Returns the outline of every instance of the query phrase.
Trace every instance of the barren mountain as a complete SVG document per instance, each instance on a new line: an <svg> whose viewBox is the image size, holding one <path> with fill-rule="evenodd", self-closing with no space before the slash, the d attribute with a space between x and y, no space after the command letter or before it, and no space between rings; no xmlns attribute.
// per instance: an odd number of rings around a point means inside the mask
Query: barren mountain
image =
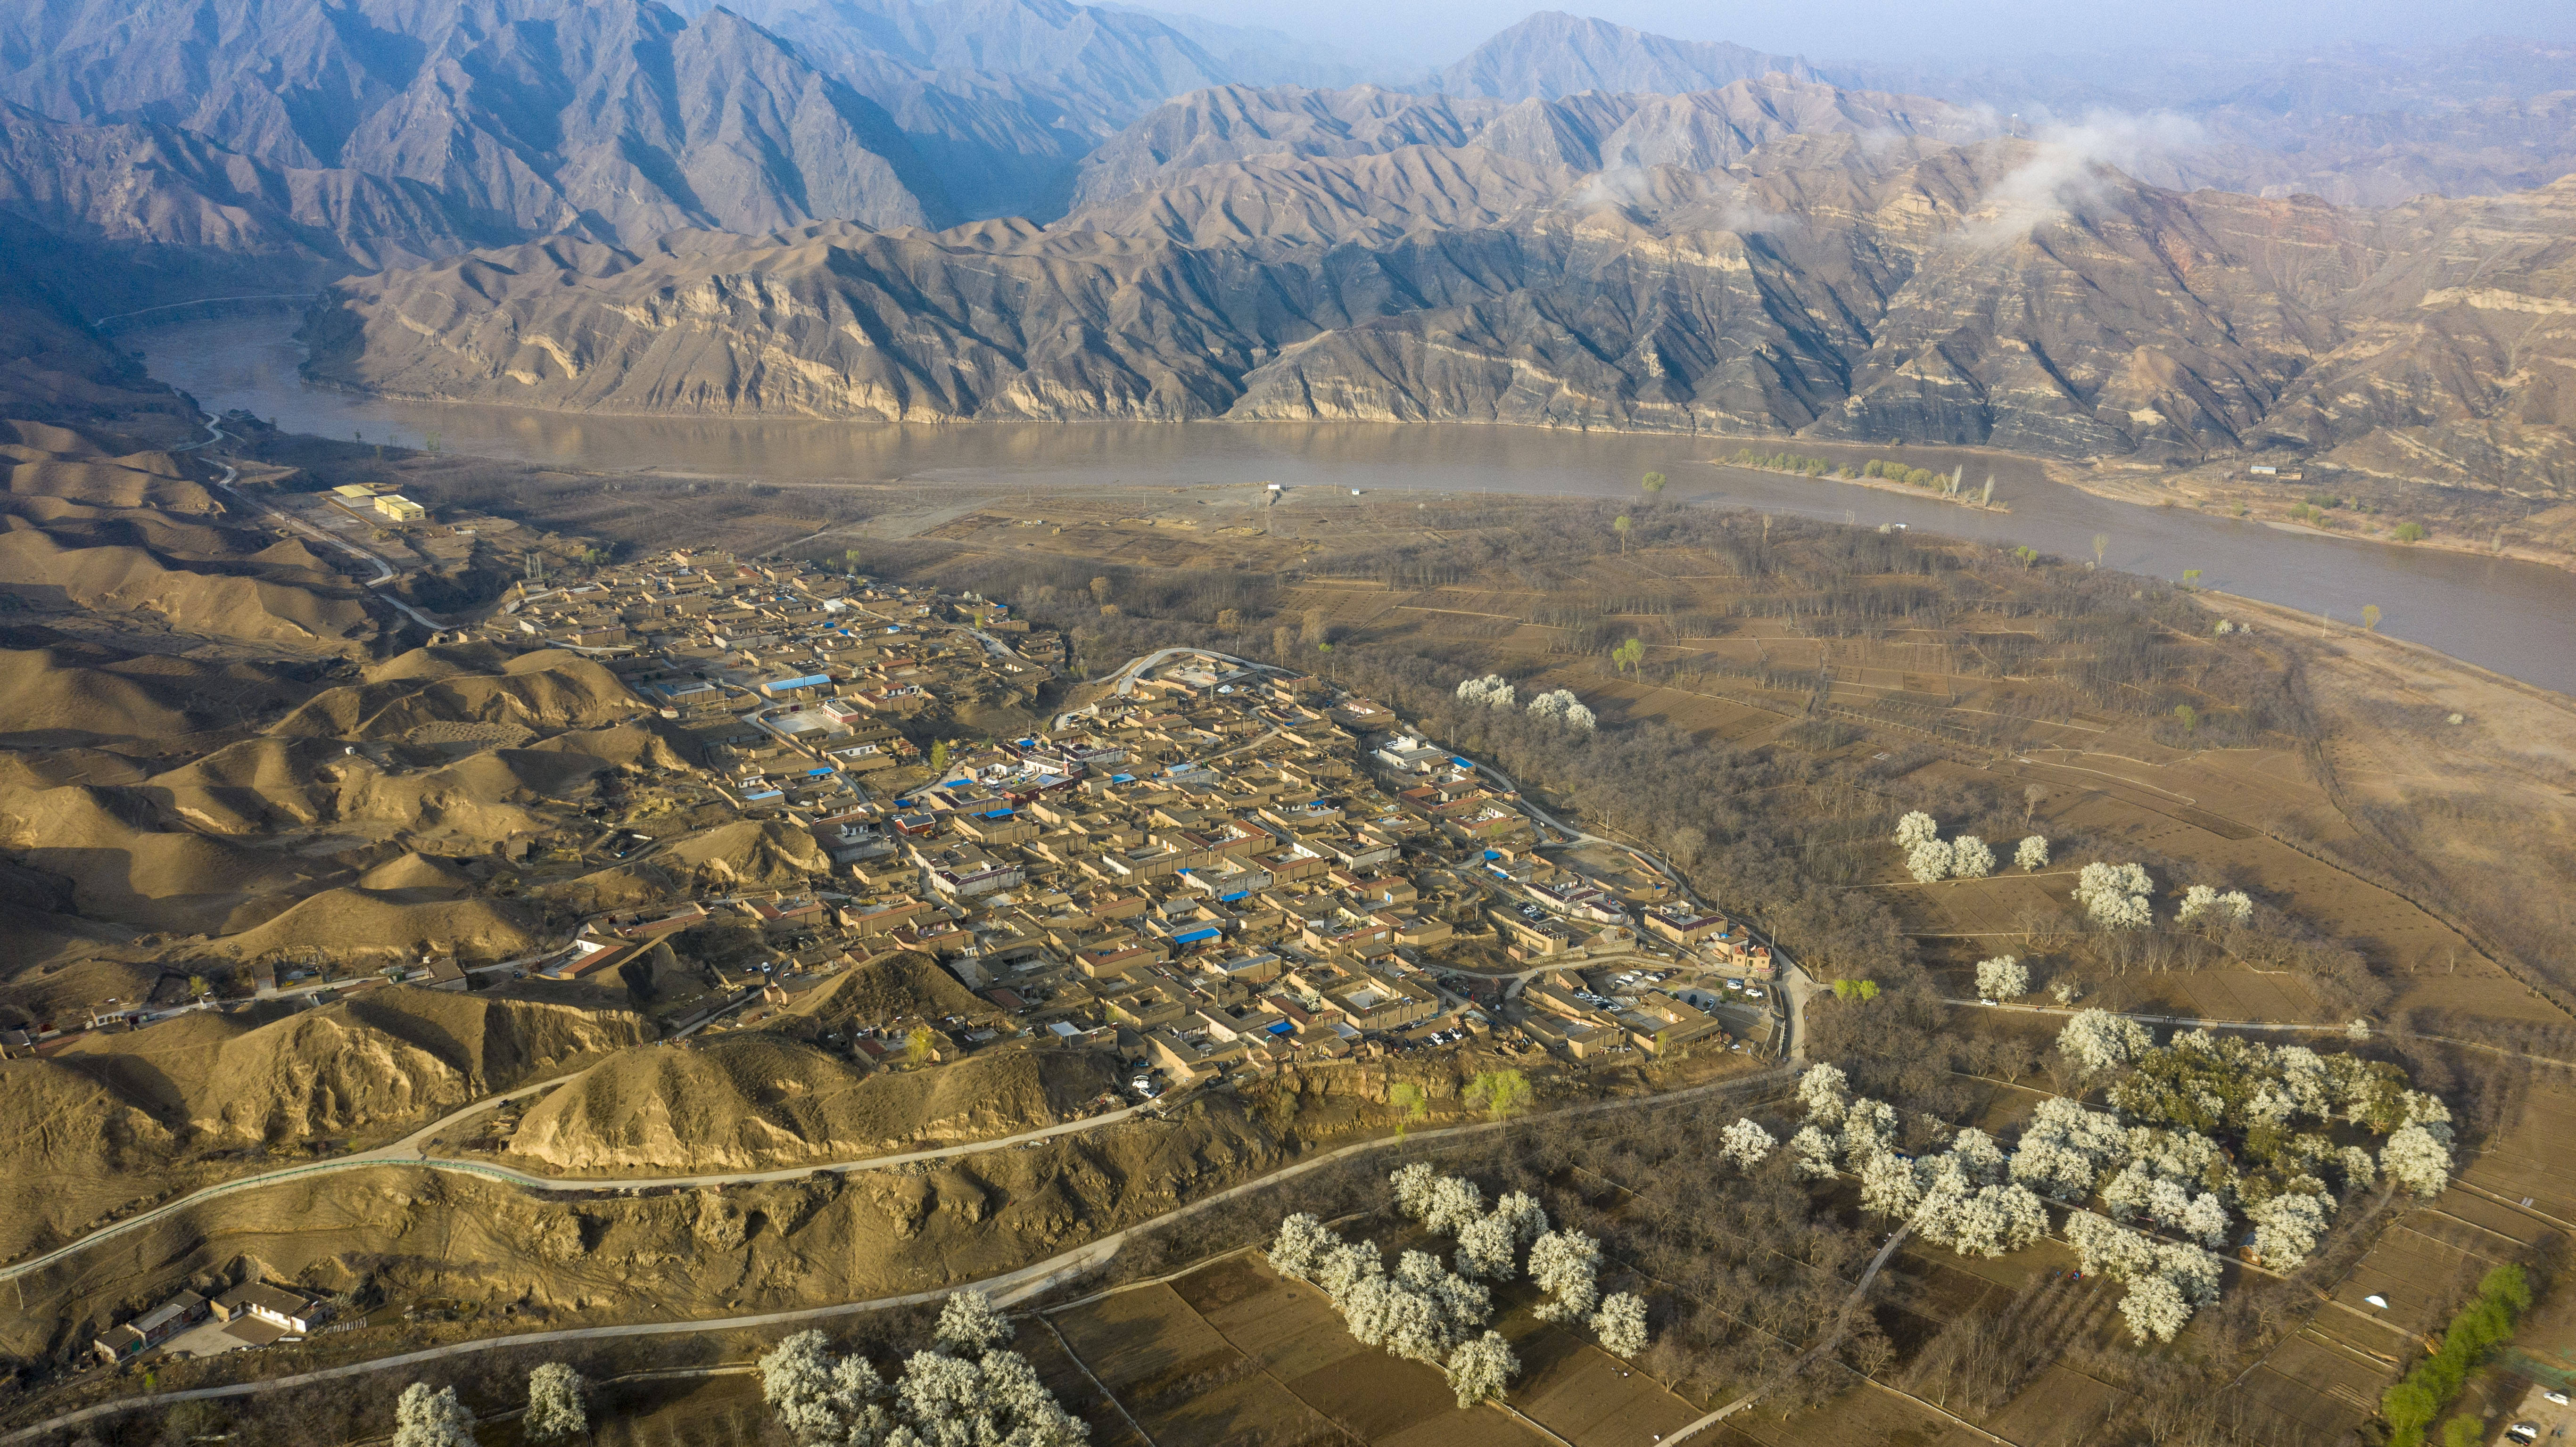
<svg viewBox="0 0 2576 1447"><path fill-rule="evenodd" d="M1588 91L1671 94L1719 88L1733 82L1778 73L1801 79L1818 78L1802 59L1763 53L1730 43L1683 41L1558 11L1542 11L1505 30L1438 75L1438 88L1446 93L1516 99L1547 99Z"/></svg>
<svg viewBox="0 0 2576 1447"><path fill-rule="evenodd" d="M547 1170L692 1172L757 1169L994 1137L1058 1123L1112 1084L1098 1056L1043 1052L979 1055L953 1065L895 1075L865 1073L817 1049L753 1032L719 1038L693 1048L622 1052L547 1097L523 1117L510 1152Z"/></svg>
<svg viewBox="0 0 2576 1447"><path fill-rule="evenodd" d="M825 215L895 225L946 213L945 197L884 109L804 62L791 46L722 8L689 22L651 1L477 0L445 7L374 3L343 10L312 0L220 0L212 6L166 1L51 0L0 16L0 92L57 125L12 113L8 203L73 237L278 257L289 280L321 261L345 268L454 252L460 242L569 230L641 235L693 224L760 229Z"/></svg>
<svg viewBox="0 0 2576 1447"><path fill-rule="evenodd" d="M192 1015L141 1033L88 1035L48 1058L0 1062L0 1126L18 1168L0 1188L0 1256L10 1257L74 1232L102 1209L154 1192L210 1154L400 1127L494 1090L503 1090L652 1038L654 1028L640 1016L397 988L374 991L363 999L298 1013L284 1004L254 1007L236 1015Z"/></svg>
<svg viewBox="0 0 2576 1447"><path fill-rule="evenodd" d="M1801 134L1969 140L1993 133L1988 118L1917 98L1865 94L1774 76L1682 96L1584 94L1562 100L1516 102L1417 96L1367 87L1341 91L1216 89L1189 96L1152 112L1088 159L1065 227L1162 236L1197 245L1234 244L1270 253L1352 239L1388 240L1412 231L1492 226L1543 207L1627 203L1700 183L1657 170L1697 174L1737 165L1766 142Z"/></svg>
<svg viewBox="0 0 2576 1447"><path fill-rule="evenodd" d="M1186 169L1053 231L987 226L939 234L816 227L763 239L675 236L651 254L553 244L344 284L310 327L318 375L393 392L614 411L773 411L894 418L1016 417L1450 419L1988 444L2052 455L2186 459L2275 446L2330 452L2353 465L2551 489L2563 485L2564 418L2526 364L2565 346L2563 265L2576 186L2505 199L2433 200L2387 213L2146 186L2061 147L2005 138L1963 145L1791 133L1755 146L1730 169L1643 168L1618 186L1508 160L1474 144L1304 158L1252 141L1253 161ZM1281 130L1311 150L1360 145L1384 113L1376 99L1342 118L1287 97ZM1405 103L1430 129L1460 113Z"/></svg>

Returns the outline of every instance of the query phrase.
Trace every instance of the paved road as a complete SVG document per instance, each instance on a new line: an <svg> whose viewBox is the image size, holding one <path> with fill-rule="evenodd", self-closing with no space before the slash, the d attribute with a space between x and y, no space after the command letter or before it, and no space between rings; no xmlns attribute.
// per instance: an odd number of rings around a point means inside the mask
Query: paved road
<svg viewBox="0 0 2576 1447"><path fill-rule="evenodd" d="M27 1441L124 1411L166 1407L181 1401L262 1394L479 1353L567 1342L727 1331L803 1324L848 1315L936 1301L971 1286L1009 1307L1107 1264L1124 1244L1137 1236L1243 1196L1368 1152L1464 1138L1539 1119L1582 1116L1612 1110L1731 1094L1786 1084L1793 1072L1782 1066L1755 1073L1663 1094L1586 1103L1528 1117L1444 1127L1354 1144L1210 1195L1045 1260L996 1276L913 1293L802 1309L727 1317L564 1329L472 1340L348 1365L255 1382L154 1394L98 1404L0 1435L0 1447ZM1863 1289L1896 1244L1893 1239L1861 1281ZM977 1149L998 1149L1005 1143L995 1142Z"/></svg>
<svg viewBox="0 0 2576 1447"><path fill-rule="evenodd" d="M374 590L400 576L390 562L375 553L277 509L266 501L250 497L236 490L237 468L217 461L224 475L213 483L238 505L272 518L292 530L372 566L378 575L363 586ZM399 599L379 592L378 599L434 635L449 625ZM174 452L195 450L230 437L219 428L218 420L210 417L205 424L210 436L199 442L169 449Z"/></svg>
<svg viewBox="0 0 2576 1447"><path fill-rule="evenodd" d="M1115 693L1121 696L1130 696L1140 673L1176 656L1187 655L1220 659L1246 668L1284 673L1289 670L1201 647L1170 647L1132 660L1100 682L1115 680Z"/></svg>
<svg viewBox="0 0 2576 1447"><path fill-rule="evenodd" d="M1133 1118L1143 1107L1128 1107L1002 1138L894 1154L816 1162L771 1170L607 1179L542 1176L491 1164L429 1156L425 1147L435 1136L459 1122L511 1100L522 1098L571 1078L566 1075L493 1096L450 1113L388 1145L335 1160L282 1169L214 1185L106 1227L46 1253L0 1269L0 1282L30 1274L122 1235L220 1197L334 1172L387 1167L427 1169L479 1176L543 1192L619 1191L677 1187L746 1185L808 1178L819 1173L882 1169L1028 1145L1054 1137L1117 1124Z"/></svg>
<svg viewBox="0 0 2576 1447"><path fill-rule="evenodd" d="M1803 1063L1806 1058L1805 1010L1809 1000L1823 989L1776 940L1746 924L1746 931L1772 951L1778 988L1771 993L1782 1002L1786 1026L1784 1060ZM1625 852L1660 874L1688 899L1695 898L1685 877L1664 860L1634 845L1581 830L1553 817L1533 802L1515 781L1498 768L1469 759L1469 766L1501 785L1535 818L1577 844L1595 844ZM1452 751L1455 758L1467 757Z"/></svg>

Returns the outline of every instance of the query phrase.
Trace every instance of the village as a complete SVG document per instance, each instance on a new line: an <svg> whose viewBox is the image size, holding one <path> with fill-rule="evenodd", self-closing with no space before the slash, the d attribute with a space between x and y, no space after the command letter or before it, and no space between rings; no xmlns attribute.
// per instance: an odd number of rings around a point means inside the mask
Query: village
<svg viewBox="0 0 2576 1447"><path fill-rule="evenodd" d="M1387 710L1326 683L1207 651L1172 650L1128 665L1091 701L1016 739L947 738L968 701L1035 694L1066 662L1062 637L1019 620L1008 602L886 585L804 564L752 565L672 554L556 588L524 583L481 630L492 641L589 651L702 740L732 810L808 830L833 867L810 891L709 899L592 919L565 952L530 967L542 977L603 977L674 934L730 911L772 943L753 971L722 976L695 1029L759 1029L839 973L895 951L932 955L990 1010L977 1015L877 1022L845 1046L872 1063L938 1062L1004 1044L1114 1051L1141 1097L1207 1084L1295 1060L1437 1048L1468 1038L1577 1066L1691 1049L1778 1050L1770 951L1720 912L1695 904L1651 861L1539 822L1512 789L1412 734ZM640 856L658 841L636 830L622 842Z"/></svg>
<svg viewBox="0 0 2576 1447"><path fill-rule="evenodd" d="M1124 1085L1091 1108L1163 1110L1192 1091L1241 1087L1294 1062L1395 1056L1472 1044L1537 1069L1583 1072L1711 1051L1778 1057L1788 1032L1769 947L1721 912L1692 900L1660 862L1549 819L1498 776L1408 731L1389 710L1322 680L1200 649L1165 649L1069 694L1047 728L1007 740L960 738L961 704L1004 696L1032 700L1064 671L1064 639L1016 618L1007 602L891 585L821 568L669 554L550 587L532 574L480 624L436 640L573 652L605 665L668 726L696 738L707 768L627 785L545 833L496 841L494 880L532 891L611 861L647 862L684 830L750 823L802 832L827 866L795 888L727 889L588 914L568 939L521 958L473 963L439 955L363 973L324 957L260 959L249 968L251 998L310 1008L395 985L449 991L566 986L630 990L669 1044L766 1029L827 1048L860 1069L922 1070L1002 1050L1099 1051ZM330 1305L271 1283L252 1283L223 1301L186 1292L96 1340L102 1362L231 1351L314 1330ZM819 1024L810 1008L836 981L893 959L953 976L949 1010ZM172 1011L110 1000L90 1011L89 1029L140 1029L185 1011L239 1006L212 992ZM674 951L696 930L749 937L753 948L718 961ZM78 1028L7 1039L14 1054L58 1045Z"/></svg>

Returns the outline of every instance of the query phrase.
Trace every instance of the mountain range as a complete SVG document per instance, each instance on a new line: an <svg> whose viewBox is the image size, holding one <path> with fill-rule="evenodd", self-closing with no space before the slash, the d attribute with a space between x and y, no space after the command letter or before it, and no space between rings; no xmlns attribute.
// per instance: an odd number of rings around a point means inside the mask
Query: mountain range
<svg viewBox="0 0 2576 1447"><path fill-rule="evenodd" d="M2576 49L2485 40L2424 57L2350 48L2303 57L2179 56L1949 68L1818 61L1540 12L1448 66L1413 73L1270 33L1049 0L36 0L0 18L0 210L24 236L20 267L98 313L243 289L327 289L308 330L316 376L388 392L591 409L904 418L1439 418L1987 443L2055 454L2179 459L2287 447L2440 479L2558 490L2570 465L2548 372L2564 354L2570 171L2576 171ZM2093 111L2154 94L2165 109Z"/></svg>

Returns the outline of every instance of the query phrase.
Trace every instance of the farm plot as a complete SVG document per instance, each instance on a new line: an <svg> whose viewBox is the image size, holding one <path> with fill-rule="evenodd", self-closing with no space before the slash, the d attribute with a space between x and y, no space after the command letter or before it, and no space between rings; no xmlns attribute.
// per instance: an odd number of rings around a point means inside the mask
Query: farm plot
<svg viewBox="0 0 2576 1447"><path fill-rule="evenodd" d="M2564 1147L2576 1125L2576 1098L2561 1083L2551 1082L2545 1087L2534 1087L2517 1117L2460 1173L2452 1196L2475 1195L2482 1191L2516 1208L2528 1200L2530 1209L2558 1222L2576 1221L2576 1156ZM2523 1230L2536 1229L2538 1223L2529 1223Z"/></svg>
<svg viewBox="0 0 2576 1447"><path fill-rule="evenodd" d="M1157 1447L1212 1447L1219 1443L1328 1441L1341 1432L1377 1447L1549 1447L1547 1431L1581 1447L1651 1447L1655 1435L1698 1417L1699 1410L1573 1335L1513 1312L1499 1323L1525 1365L1508 1401L1547 1430L1534 1430L1503 1411L1458 1409L1438 1369L1359 1345L1321 1292L1280 1278L1257 1256L1240 1256L1209 1266L1170 1283L1136 1288L1057 1312L1051 1318L1075 1354L1140 1422Z"/></svg>

